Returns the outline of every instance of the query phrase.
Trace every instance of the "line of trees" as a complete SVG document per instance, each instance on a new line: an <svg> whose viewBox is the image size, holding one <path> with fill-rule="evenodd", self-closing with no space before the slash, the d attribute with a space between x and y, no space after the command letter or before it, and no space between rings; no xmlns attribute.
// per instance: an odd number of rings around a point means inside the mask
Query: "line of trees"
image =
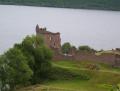
<svg viewBox="0 0 120 91"><path fill-rule="evenodd" d="M0 0L0 3L3 4L10 4L25 5L40 6L51 7L55 7L70 8L76 8L80 9L78 8L88 9L92 9L107 10L118 10L119 12L120 8L120 0Z"/></svg>
<svg viewBox="0 0 120 91"><path fill-rule="evenodd" d="M61 50L62 48L62 53L67 54L69 54L71 50L73 50L77 52L81 52L94 53L96 52L96 50L86 45L80 46L78 48L72 45L68 42L67 42L63 44Z"/></svg>
<svg viewBox="0 0 120 91"><path fill-rule="evenodd" d="M51 69L51 65L50 61L52 57L52 51L44 45L44 43L43 39L39 36L28 36L19 44L15 44L13 48L10 49L2 55L0 57L0 91L14 91L17 86L21 85L34 84L39 83L43 81L49 77L49 73Z"/></svg>

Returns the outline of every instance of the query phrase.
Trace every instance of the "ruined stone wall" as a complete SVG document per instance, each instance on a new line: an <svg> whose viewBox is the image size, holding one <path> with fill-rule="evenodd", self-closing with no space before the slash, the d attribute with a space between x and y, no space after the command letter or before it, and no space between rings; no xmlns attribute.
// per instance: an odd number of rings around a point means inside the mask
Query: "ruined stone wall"
<svg viewBox="0 0 120 91"><path fill-rule="evenodd" d="M118 67L120 67L120 55L116 54L115 57L115 65Z"/></svg>
<svg viewBox="0 0 120 91"><path fill-rule="evenodd" d="M50 43L53 48L58 48L58 50L61 46L61 43L60 34L58 33L54 34L49 35L51 36L50 40L51 38Z"/></svg>
<svg viewBox="0 0 120 91"><path fill-rule="evenodd" d="M84 60L91 61L103 62L104 63L113 64L115 59L115 56L112 54L103 54L98 56L94 54L88 53L82 53L75 55L75 58L74 56L75 60L80 60L80 61Z"/></svg>
<svg viewBox="0 0 120 91"><path fill-rule="evenodd" d="M37 36L41 35L44 39L45 44L50 48L60 49L61 47L61 42L60 33L59 32L55 33L53 33L49 31L48 32L46 28L39 28L39 25L36 25L36 35L39 35Z"/></svg>
<svg viewBox="0 0 120 91"><path fill-rule="evenodd" d="M54 53L56 54L54 55L53 60L68 60L81 61L94 61L102 63L106 63L112 65L116 64L115 63L115 55L113 54L105 54L97 56L97 55L90 53L79 53L74 56L66 56L62 54L58 53Z"/></svg>
<svg viewBox="0 0 120 91"><path fill-rule="evenodd" d="M44 36L44 40L45 44L47 47L50 47L50 35L48 34L44 34L43 38Z"/></svg>

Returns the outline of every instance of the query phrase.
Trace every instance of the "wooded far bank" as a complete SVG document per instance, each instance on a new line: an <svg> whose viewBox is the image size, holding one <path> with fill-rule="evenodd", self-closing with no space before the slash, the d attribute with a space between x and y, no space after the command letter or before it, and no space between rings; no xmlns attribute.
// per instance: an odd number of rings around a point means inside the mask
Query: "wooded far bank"
<svg viewBox="0 0 120 91"><path fill-rule="evenodd" d="M36 6L47 7L51 7L66 8L81 9L88 9L103 10L107 10L120 11L120 0L0 0L0 4L9 5L21 5Z"/></svg>

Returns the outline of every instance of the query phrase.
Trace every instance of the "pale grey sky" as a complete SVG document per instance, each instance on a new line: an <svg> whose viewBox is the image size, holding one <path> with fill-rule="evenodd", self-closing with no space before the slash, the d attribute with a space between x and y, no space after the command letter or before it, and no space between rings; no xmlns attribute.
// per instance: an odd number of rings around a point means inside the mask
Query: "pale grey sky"
<svg viewBox="0 0 120 91"><path fill-rule="evenodd" d="M61 34L62 43L67 42L69 42L76 46L83 45L88 45L96 49L110 49L118 47L120 47L120 12L112 11L103 11L91 10L71 9L52 8L36 7L20 6L0 5L0 53L2 53L12 46L13 44L17 42L21 42L23 38L27 35L35 34L35 28L36 24L38 24L43 27L47 27L48 30L52 32L60 32Z"/></svg>

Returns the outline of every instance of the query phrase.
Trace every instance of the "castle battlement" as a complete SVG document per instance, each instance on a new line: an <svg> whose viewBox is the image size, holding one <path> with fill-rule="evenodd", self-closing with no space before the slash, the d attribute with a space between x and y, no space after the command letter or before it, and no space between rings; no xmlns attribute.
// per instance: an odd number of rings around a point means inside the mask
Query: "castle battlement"
<svg viewBox="0 0 120 91"><path fill-rule="evenodd" d="M60 49L61 47L61 42L60 33L59 32L55 33L49 31L48 32L46 27L42 28L41 29L37 23L36 28L36 35L42 35L44 39L45 43L48 47L56 49Z"/></svg>

